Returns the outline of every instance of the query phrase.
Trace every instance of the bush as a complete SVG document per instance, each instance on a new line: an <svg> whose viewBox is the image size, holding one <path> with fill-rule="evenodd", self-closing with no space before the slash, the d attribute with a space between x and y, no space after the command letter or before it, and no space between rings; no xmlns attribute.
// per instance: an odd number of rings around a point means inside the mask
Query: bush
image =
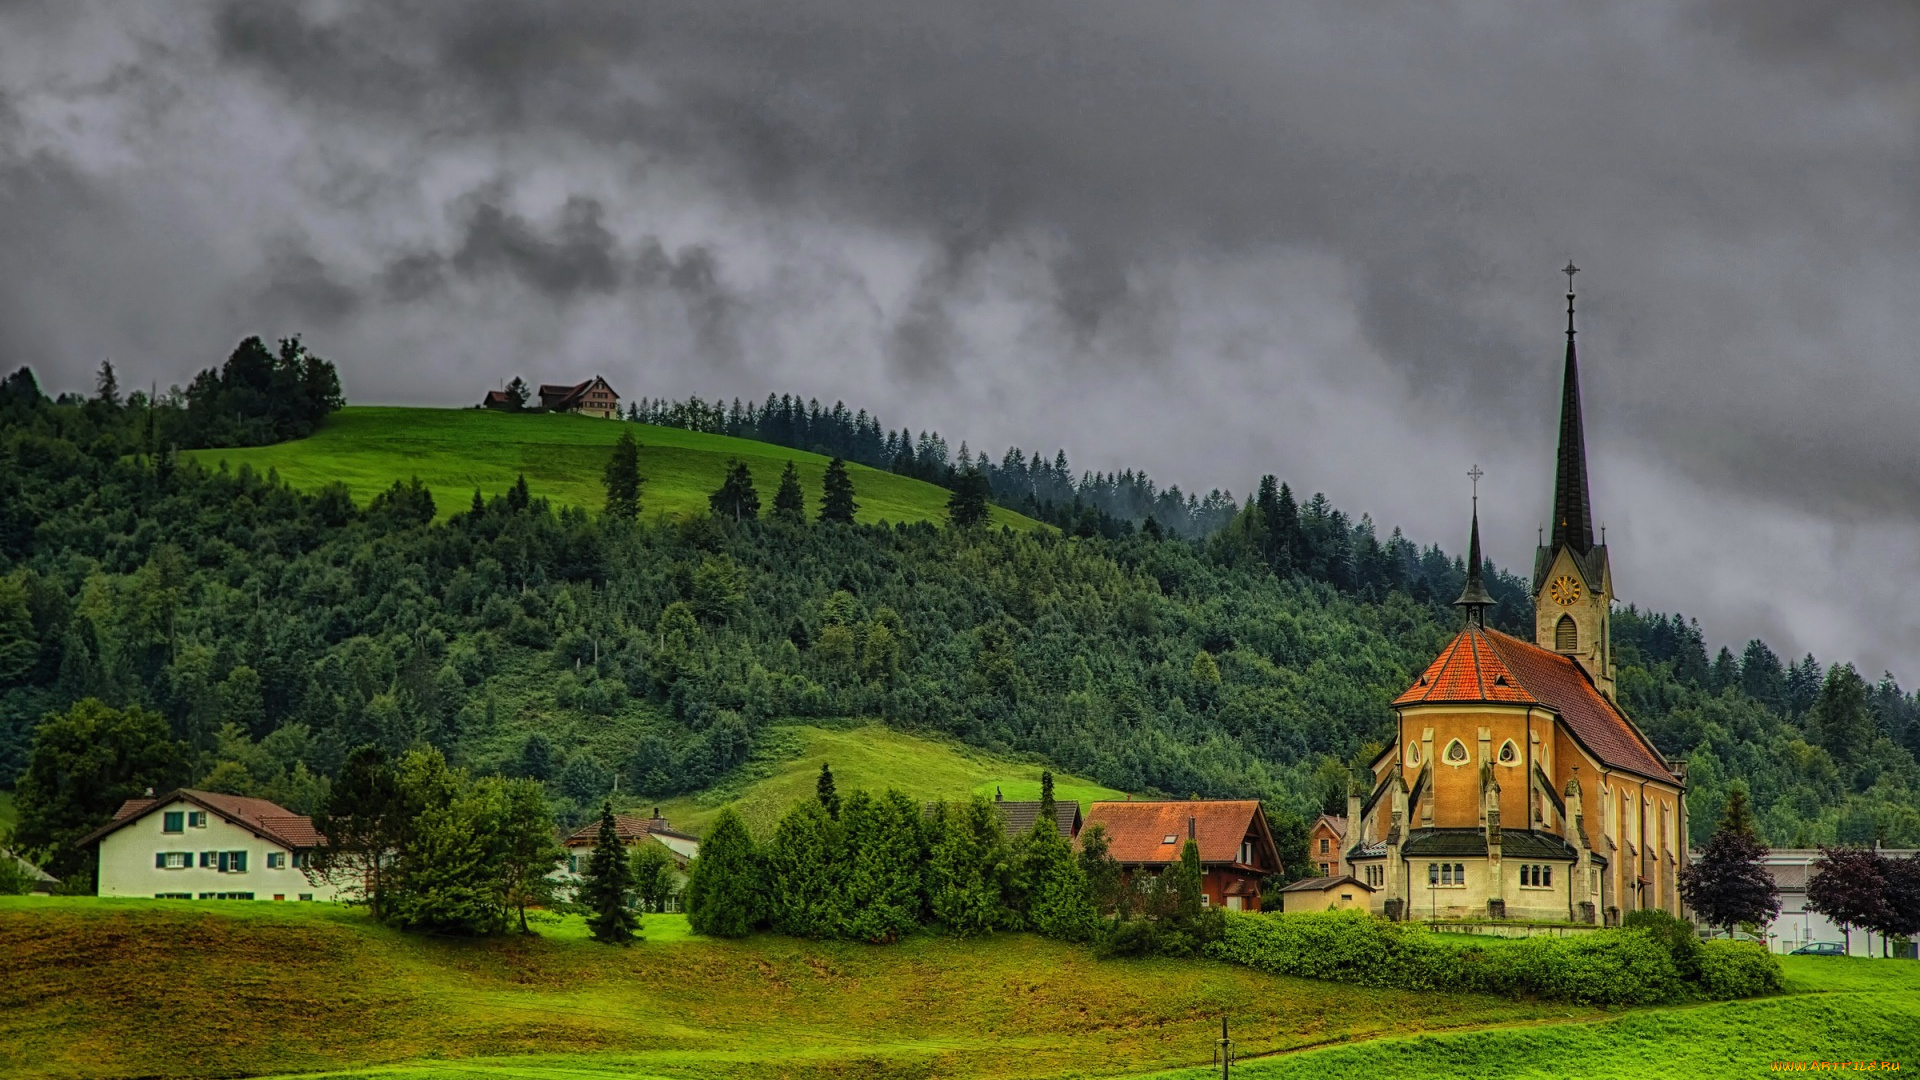
<svg viewBox="0 0 1920 1080"><path fill-rule="evenodd" d="M1589 1004L1622 1005L1662 1003L1689 997L1688 984L1680 978L1667 947L1643 930L1604 930L1568 937L1542 937L1462 947L1438 940L1421 927L1395 923L1356 911L1294 914L1227 914L1223 938L1208 948L1208 955L1273 973L1353 983L1364 986L1412 990L1448 988L1513 995L1524 994Z"/></svg>
<svg viewBox="0 0 1920 1080"><path fill-rule="evenodd" d="M1692 923L1657 909L1640 909L1627 914L1622 923L1623 928L1644 931L1667 950L1680 977L1691 981L1699 980L1701 973L1701 944L1695 927Z"/></svg>
<svg viewBox="0 0 1920 1080"><path fill-rule="evenodd" d="M1755 996L1783 990L1783 975L1777 959L1758 943L1722 939L1705 941L1701 946L1700 983L1707 996L1715 1000Z"/></svg>

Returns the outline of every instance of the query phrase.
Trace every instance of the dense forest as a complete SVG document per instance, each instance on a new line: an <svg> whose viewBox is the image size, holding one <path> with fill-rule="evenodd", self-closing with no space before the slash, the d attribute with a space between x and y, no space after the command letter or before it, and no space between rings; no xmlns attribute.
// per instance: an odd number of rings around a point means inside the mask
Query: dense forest
<svg viewBox="0 0 1920 1080"><path fill-rule="evenodd" d="M431 745L470 770L542 781L562 818L576 822L615 788L632 799L705 788L744 762L772 725L862 717L1020 755L1131 791L1264 798L1284 818L1340 806L1356 766L1376 753L1391 724L1387 706L1453 633L1464 565L1394 534L1384 543L1315 496L1302 507L1271 477L1216 531L1191 539L1148 527L1115 536L804 523L720 513L656 527L547 505L536 492L435 492L404 483L360 508L339 487L300 494L266 474L204 470L143 449L192 405L185 394L127 403L105 377L94 397L48 399L25 369L0 383L0 784L21 774L42 719L89 698L157 713L181 748L178 780L312 808L353 748ZM1783 661L1762 643L1710 656L1693 621L1625 609L1614 620L1623 704L1667 755L1690 760L1695 842L1710 829L1735 778L1750 788L1762 831L1776 845L1845 840L1920 845L1920 713L1891 678L1870 684L1847 666ZM1486 567L1504 626L1527 623L1526 582ZM234 397L226 430L258 430L270 402ZM433 505L444 499L466 509L435 525Z"/></svg>

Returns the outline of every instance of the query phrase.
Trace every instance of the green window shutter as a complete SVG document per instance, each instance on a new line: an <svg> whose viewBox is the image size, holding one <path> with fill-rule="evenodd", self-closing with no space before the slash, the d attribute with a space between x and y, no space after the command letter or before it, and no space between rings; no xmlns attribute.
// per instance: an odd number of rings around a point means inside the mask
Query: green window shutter
<svg viewBox="0 0 1920 1080"><path fill-rule="evenodd" d="M245 872L247 867L247 853L244 851L237 851L233 853L233 872Z"/></svg>
<svg viewBox="0 0 1920 1080"><path fill-rule="evenodd" d="M165 852L157 852L155 867L163 869L165 868Z"/></svg>

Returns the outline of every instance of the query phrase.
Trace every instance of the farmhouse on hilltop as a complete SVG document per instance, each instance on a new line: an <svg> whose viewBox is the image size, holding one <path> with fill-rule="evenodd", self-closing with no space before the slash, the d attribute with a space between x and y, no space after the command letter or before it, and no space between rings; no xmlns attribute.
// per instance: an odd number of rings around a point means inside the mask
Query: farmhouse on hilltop
<svg viewBox="0 0 1920 1080"><path fill-rule="evenodd" d="M1185 801L1093 801L1085 816L1085 829L1100 824L1108 836L1110 853L1128 878L1137 873L1157 874L1179 863L1186 840L1196 840L1203 872L1202 903L1240 912L1261 910L1260 880L1281 870L1281 861L1267 821L1258 800L1189 800Z"/></svg>
<svg viewBox="0 0 1920 1080"><path fill-rule="evenodd" d="M338 890L331 884L310 882L304 872L309 854L322 842L310 819L267 800L181 788L162 796L128 799L110 822L79 840L80 846L98 845L98 895L172 899L221 899L334 900Z"/></svg>
<svg viewBox="0 0 1920 1080"><path fill-rule="evenodd" d="M603 418L618 418L620 414L620 398L603 377L597 375L587 381L570 386L564 385L542 384L539 388L540 408L549 412L568 412Z"/></svg>
<svg viewBox="0 0 1920 1080"><path fill-rule="evenodd" d="M1681 913L1678 877L1688 860L1684 762L1666 759L1617 704L1610 625L1613 590L1607 546L1595 542L1585 456L1573 322L1573 294L1570 290L1556 484L1550 535L1537 551L1533 581L1535 641L1524 641L1487 626L1485 610L1496 603L1483 585L1476 494L1465 589L1456 603L1465 613L1464 626L1409 688L1392 702L1398 735L1372 764L1371 794L1348 798L1346 871L1376 889L1374 909L1395 917L1508 918L1614 923L1638 908Z"/></svg>

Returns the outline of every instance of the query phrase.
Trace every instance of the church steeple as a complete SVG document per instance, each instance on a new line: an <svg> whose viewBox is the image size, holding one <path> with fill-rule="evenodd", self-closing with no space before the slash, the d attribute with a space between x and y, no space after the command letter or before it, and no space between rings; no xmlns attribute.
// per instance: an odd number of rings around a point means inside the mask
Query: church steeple
<svg viewBox="0 0 1920 1080"><path fill-rule="evenodd" d="M1613 592L1607 546L1595 543L1587 470L1575 336L1573 276L1579 269L1570 262L1563 272L1568 275L1568 325L1551 529L1536 554L1534 579L1537 645L1574 659L1604 695L1613 694L1615 668L1610 643L1610 614Z"/></svg>
<svg viewBox="0 0 1920 1080"><path fill-rule="evenodd" d="M1485 610L1498 602L1484 588L1482 569L1482 558L1477 516L1477 482L1484 474L1475 463L1468 473L1474 484L1472 524L1466 583L1462 593L1453 605L1466 609L1467 626L1485 627Z"/></svg>
<svg viewBox="0 0 1920 1080"><path fill-rule="evenodd" d="M1569 277L1567 340L1565 358L1553 519L1552 547L1565 545L1583 557L1595 546L1586 462L1575 337L1573 275L1579 271L1570 261L1564 272Z"/></svg>

